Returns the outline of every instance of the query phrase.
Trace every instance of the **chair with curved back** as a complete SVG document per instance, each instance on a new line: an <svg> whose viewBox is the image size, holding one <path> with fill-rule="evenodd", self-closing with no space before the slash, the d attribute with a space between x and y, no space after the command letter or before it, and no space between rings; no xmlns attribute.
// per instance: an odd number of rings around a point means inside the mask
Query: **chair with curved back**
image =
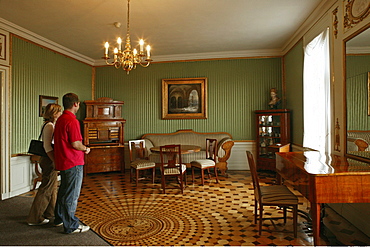
<svg viewBox="0 0 370 247"><path fill-rule="evenodd" d="M152 183L154 183L155 175L155 170L156 166L154 162L149 161L146 156L145 144L145 140L130 140L129 143L130 165L130 180L132 183L133 179L133 173L135 172L136 187L137 185L138 187L138 182L140 179L144 179L144 177L139 178L140 172L141 171L151 169L152 171Z"/></svg>
<svg viewBox="0 0 370 247"><path fill-rule="evenodd" d="M181 150L181 145L166 145L164 146L160 146L160 151L161 165L160 169L161 171L161 181L162 185L163 193L166 193L166 178L169 177L175 177L180 187L181 192L182 194L186 184L186 165L182 163ZM167 187L172 189L177 187Z"/></svg>
<svg viewBox="0 0 370 247"><path fill-rule="evenodd" d="M257 225L257 217L259 220L259 235L261 235L262 227L262 223L264 219L284 219L284 223L286 223L286 219L287 207L292 208L293 214L293 227L294 237L297 238L297 229L298 207L298 200L297 196L292 193L285 185L260 186L259 181L256 165L252 154L250 151L246 151L253 182L255 202L254 213L254 221ZM263 206L277 206L283 208L283 217L279 217L263 218Z"/></svg>
<svg viewBox="0 0 370 247"><path fill-rule="evenodd" d="M203 187L204 185L205 178L204 173L204 171L207 170L208 176L208 180L212 179L211 178L210 170L209 169L213 168L215 176L216 182L216 183L220 182L218 180L218 175L216 166L217 148L217 139L211 139L207 138L206 141L206 155L205 159L196 160L191 162L192 174L192 181L194 184L194 168L199 168L201 172L201 180Z"/></svg>
<svg viewBox="0 0 370 247"><path fill-rule="evenodd" d="M37 176L33 181L33 186L32 190L35 190L37 185L37 182L42 182L42 172L40 172L39 167L40 160L41 156L35 155L31 155L30 157L31 163L35 164L34 165L35 173Z"/></svg>

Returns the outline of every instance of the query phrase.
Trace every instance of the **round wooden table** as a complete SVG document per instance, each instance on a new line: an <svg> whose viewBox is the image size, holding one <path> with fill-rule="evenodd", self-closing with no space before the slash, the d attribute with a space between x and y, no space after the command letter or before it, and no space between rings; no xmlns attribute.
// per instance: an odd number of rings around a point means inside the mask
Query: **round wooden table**
<svg viewBox="0 0 370 247"><path fill-rule="evenodd" d="M181 154L186 154L190 153L199 152L201 149L201 147L196 145L181 145ZM160 152L160 146L155 146L149 149L152 151L153 152ZM171 145L173 144L169 144L167 145Z"/></svg>

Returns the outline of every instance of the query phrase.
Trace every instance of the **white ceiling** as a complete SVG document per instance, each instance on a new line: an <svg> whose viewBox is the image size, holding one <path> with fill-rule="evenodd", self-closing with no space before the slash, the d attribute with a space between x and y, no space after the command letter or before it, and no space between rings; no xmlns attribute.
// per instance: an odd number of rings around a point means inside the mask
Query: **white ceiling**
<svg viewBox="0 0 370 247"><path fill-rule="evenodd" d="M255 51L265 54L280 54L292 36L322 0L130 0L130 29L132 46L136 45L139 38L144 38L152 47L152 57L154 61L172 57L173 59L227 57L241 57L248 52ZM100 60L104 52L103 43L108 40L112 46L118 36L125 38L126 30L127 0L0 0L0 18L43 37L93 60ZM120 21L123 25L118 29L112 24Z"/></svg>

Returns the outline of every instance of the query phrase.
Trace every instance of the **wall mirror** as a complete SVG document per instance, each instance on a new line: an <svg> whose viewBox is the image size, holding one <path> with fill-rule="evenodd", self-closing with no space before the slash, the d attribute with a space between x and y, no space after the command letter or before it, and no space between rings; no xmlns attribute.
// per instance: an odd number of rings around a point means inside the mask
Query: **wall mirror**
<svg viewBox="0 0 370 247"><path fill-rule="evenodd" d="M345 42L346 48L346 61L345 65L346 73L346 96L347 130L347 148L346 152L348 156L353 156L361 159L365 158L370 159L370 27Z"/></svg>

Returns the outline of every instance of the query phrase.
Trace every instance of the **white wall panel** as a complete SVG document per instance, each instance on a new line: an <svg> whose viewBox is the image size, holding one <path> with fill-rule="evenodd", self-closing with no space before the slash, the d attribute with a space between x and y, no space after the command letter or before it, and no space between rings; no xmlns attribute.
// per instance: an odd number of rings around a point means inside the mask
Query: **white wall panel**
<svg viewBox="0 0 370 247"><path fill-rule="evenodd" d="M29 156L19 156L11 158L10 165L10 186L9 197L12 197L30 191L31 187L32 169Z"/></svg>
<svg viewBox="0 0 370 247"><path fill-rule="evenodd" d="M255 143L254 141L235 141L233 147L231 151L231 155L228 161L228 170L250 170L246 155L246 150L250 151L255 155L256 148Z"/></svg>

